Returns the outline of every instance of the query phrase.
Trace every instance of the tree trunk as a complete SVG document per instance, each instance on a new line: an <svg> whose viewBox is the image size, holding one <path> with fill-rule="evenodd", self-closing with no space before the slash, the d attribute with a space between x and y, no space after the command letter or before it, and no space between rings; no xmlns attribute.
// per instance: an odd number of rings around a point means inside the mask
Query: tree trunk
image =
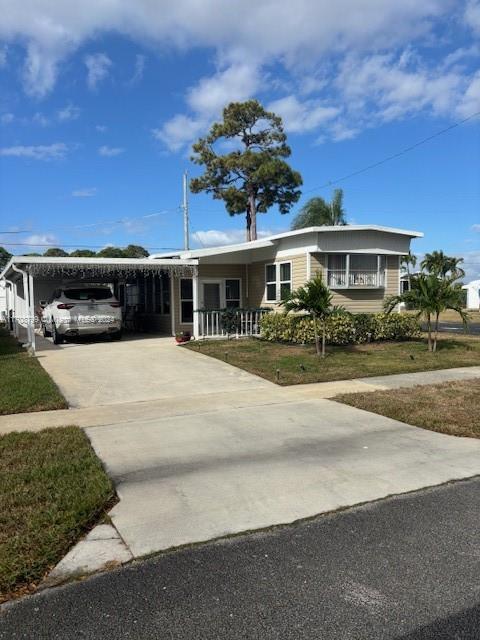
<svg viewBox="0 0 480 640"><path fill-rule="evenodd" d="M249 206L247 207L246 218L246 241L248 242L252 239L251 236L251 217L250 213Z"/></svg>
<svg viewBox="0 0 480 640"><path fill-rule="evenodd" d="M325 321L323 321L322 328L322 358L325 358L325 352L326 338Z"/></svg>
<svg viewBox="0 0 480 640"><path fill-rule="evenodd" d="M321 355L320 344L320 340L318 334L317 319L315 314L312 314L314 331L315 342L316 350L316 355L319 356Z"/></svg>
<svg viewBox="0 0 480 640"><path fill-rule="evenodd" d="M438 331L439 323L439 315L440 315L437 311L435 321L435 329L433 347L433 352L436 352L437 344Z"/></svg>
<svg viewBox="0 0 480 640"><path fill-rule="evenodd" d="M428 344L428 351L432 352L432 339L431 335L432 331L431 322L431 318L430 314L431 313L427 314L427 324Z"/></svg>
<svg viewBox="0 0 480 640"><path fill-rule="evenodd" d="M248 206L250 218L250 240L256 240L257 238L256 212L256 208L255 195L252 193L250 193L248 199Z"/></svg>

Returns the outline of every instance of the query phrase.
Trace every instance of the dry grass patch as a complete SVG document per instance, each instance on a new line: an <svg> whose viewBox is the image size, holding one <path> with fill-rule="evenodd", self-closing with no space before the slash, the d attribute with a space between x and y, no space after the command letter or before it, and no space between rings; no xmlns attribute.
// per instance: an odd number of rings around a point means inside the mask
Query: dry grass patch
<svg viewBox="0 0 480 640"><path fill-rule="evenodd" d="M390 390L338 395L334 400L416 426L450 435L480 438L480 379L460 381Z"/></svg>
<svg viewBox="0 0 480 640"><path fill-rule="evenodd" d="M0 437L0 602L15 594L30 591L65 554L81 535L94 525L115 499L114 489L83 431L76 427L66 427L31 433L25 432L8 434Z"/></svg>
<svg viewBox="0 0 480 640"><path fill-rule="evenodd" d="M319 382L450 368L475 365L480 365L480 337L442 333L439 339L437 353L433 354L427 351L426 343L424 339L401 342L382 342L359 345L327 347L327 357L323 359L316 356L314 346L276 343L255 339L197 341L188 343L185 347L224 361L274 382L278 381L276 371L279 370L279 384L284 385Z"/></svg>

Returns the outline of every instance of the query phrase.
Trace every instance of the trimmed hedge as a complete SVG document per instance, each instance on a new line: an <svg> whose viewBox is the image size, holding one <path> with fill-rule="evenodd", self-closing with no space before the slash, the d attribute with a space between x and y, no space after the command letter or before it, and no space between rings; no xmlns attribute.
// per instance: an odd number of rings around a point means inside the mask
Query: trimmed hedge
<svg viewBox="0 0 480 640"><path fill-rule="evenodd" d="M419 337L421 333L421 328L415 317L395 313L387 314L383 313L371 314L353 314L345 312L343 313L335 313L326 319L325 323L326 331L326 340L328 344L336 345L357 344L371 341L392 340L406 340ZM261 321L261 337L269 341L299 343L314 343L313 321L309 316L280 313L271 313L264 316ZM322 322L317 320L319 333L321 334Z"/></svg>

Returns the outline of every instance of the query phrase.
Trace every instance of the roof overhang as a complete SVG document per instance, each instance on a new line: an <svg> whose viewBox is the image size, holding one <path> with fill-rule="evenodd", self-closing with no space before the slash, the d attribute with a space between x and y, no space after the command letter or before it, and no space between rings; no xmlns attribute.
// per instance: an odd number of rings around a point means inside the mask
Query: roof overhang
<svg viewBox="0 0 480 640"><path fill-rule="evenodd" d="M399 235L411 238L421 238L424 234L421 232L383 226L377 225L338 225L334 226L315 226L286 232L274 235L261 239L253 241L186 251L181 250L172 252L150 255L150 260L182 258L180 259L201 259L206 257L219 256L225 254L244 252L270 247L278 245L280 241L287 238L311 234L338 233L366 232L370 231L394 235Z"/></svg>
<svg viewBox="0 0 480 640"><path fill-rule="evenodd" d="M60 277L69 278L96 277L100 278L107 277L132 276L140 274L146 275L164 272L173 275L189 276L193 274L198 264L198 260L174 259L153 261L148 259L112 258L86 258L56 257L13 256L0 275L0 279L9 279L18 277L18 273L13 269L13 265L30 275L42 277Z"/></svg>

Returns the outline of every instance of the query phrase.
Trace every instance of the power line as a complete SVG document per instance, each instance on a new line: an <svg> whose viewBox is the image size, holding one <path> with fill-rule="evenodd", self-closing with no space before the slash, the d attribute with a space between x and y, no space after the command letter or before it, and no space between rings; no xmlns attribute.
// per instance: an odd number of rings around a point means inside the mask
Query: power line
<svg viewBox="0 0 480 640"><path fill-rule="evenodd" d="M378 161L334 180L331 180L321 185L302 192L304 194L323 189L361 174L399 157L436 138L460 126L470 120L480 115L480 110L462 120L451 125L397 152Z"/></svg>
<svg viewBox="0 0 480 640"><path fill-rule="evenodd" d="M5 243L5 246L22 246L29 247L32 249L39 247L69 248L81 250L84 249L105 249L111 247L118 248L113 245L81 245L77 244L71 245L66 245L62 243L42 243L38 244L26 243ZM142 247L149 250L170 250L174 251L179 250L178 247Z"/></svg>

